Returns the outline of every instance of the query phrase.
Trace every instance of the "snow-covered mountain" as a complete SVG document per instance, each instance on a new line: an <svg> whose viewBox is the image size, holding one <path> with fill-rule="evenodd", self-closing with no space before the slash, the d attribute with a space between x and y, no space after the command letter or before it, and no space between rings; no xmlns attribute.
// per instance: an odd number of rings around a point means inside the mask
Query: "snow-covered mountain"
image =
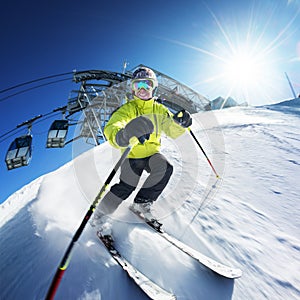
<svg viewBox="0 0 300 300"><path fill-rule="evenodd" d="M231 97L226 98L226 99L220 96L210 102L209 105L209 109L207 110L215 110L227 108L239 106L248 106L248 103L246 102L242 103L238 103Z"/></svg>
<svg viewBox="0 0 300 300"><path fill-rule="evenodd" d="M235 281L218 276L169 244L139 221L128 209L134 195L123 203L112 219L116 245L122 254L142 272L165 289L175 294L178 299L194 300L203 299L300 299L300 204L299 200L300 190L300 115L297 107L291 105L288 114L283 107L278 111L278 106L265 108L238 107L220 111L200 113L194 116L193 130L222 178L217 181L207 162L188 133L175 142L165 137L163 151L174 166L174 174L167 188L154 206L167 231L194 248L215 259L243 270L243 276ZM106 144L102 144L77 158L55 171L37 179L8 198L0 207L0 262L1 266L0 299L10 300L27 299L43 299L69 242L120 153ZM98 240L92 227L88 224L75 247L70 264L59 286L56 299L148 299L113 260ZM294 108L294 114L289 113Z"/></svg>

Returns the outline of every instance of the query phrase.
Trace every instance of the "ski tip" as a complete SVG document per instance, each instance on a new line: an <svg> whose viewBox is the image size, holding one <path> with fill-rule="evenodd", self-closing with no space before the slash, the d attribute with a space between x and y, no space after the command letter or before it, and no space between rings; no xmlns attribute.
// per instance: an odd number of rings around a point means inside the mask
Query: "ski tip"
<svg viewBox="0 0 300 300"><path fill-rule="evenodd" d="M238 269L234 269L232 273L232 277L233 279L237 279L241 277L243 273L242 270Z"/></svg>
<svg viewBox="0 0 300 300"><path fill-rule="evenodd" d="M241 277L242 275L242 270L241 270L237 268L232 268L228 269L228 270L224 272L220 271L214 271L221 276L225 277L229 279L237 279Z"/></svg>

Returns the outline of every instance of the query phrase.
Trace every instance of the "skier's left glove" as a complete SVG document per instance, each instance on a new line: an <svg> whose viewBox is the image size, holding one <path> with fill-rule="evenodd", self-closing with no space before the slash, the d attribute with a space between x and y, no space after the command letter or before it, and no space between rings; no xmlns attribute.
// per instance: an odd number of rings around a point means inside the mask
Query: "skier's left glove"
<svg viewBox="0 0 300 300"><path fill-rule="evenodd" d="M182 110L178 112L173 116L173 120L179 124L183 127L186 128L192 125L192 118L189 112L185 110Z"/></svg>

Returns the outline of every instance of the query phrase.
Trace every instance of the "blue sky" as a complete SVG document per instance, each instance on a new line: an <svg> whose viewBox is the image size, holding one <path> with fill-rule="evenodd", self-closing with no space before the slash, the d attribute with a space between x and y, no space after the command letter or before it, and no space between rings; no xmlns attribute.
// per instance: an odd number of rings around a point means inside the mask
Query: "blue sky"
<svg viewBox="0 0 300 300"><path fill-rule="evenodd" d="M25 2L12 0L2 3L0 15L1 47L0 68L1 76L0 91L18 84L46 76L69 72L74 70L101 69L121 72L123 61L128 60L130 69L141 63L157 69L190 86L212 100L220 95L224 97L231 95L240 102L247 101L254 106L276 102L293 97L284 73L288 74L298 95L300 91L300 0L216 1L128 1L61 1L57 0L47 1L30 0ZM66 104L71 90L77 87L71 79L6 98L22 88L0 94L1 123L0 135L12 130L16 125L37 115L48 113L53 109ZM30 166L8 172L4 162L5 154L10 143L16 136L0 143L2 162L0 166L0 178L1 182L0 203L16 190L41 175L55 169L72 158L72 146L61 149L45 149L45 139L51 120L39 123L33 127L34 143L33 157ZM62 78L72 78L71 74Z"/></svg>

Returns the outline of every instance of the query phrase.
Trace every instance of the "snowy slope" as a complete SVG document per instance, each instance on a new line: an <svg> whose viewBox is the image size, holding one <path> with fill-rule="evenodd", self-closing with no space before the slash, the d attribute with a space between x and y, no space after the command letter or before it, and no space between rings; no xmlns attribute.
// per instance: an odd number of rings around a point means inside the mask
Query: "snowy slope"
<svg viewBox="0 0 300 300"><path fill-rule="evenodd" d="M117 246L124 256L158 284L176 295L178 299L300 299L300 230L299 178L300 158L300 120L296 107L293 114L269 108L233 108L222 111L200 113L194 116L193 130L201 142L222 178L217 182L205 159L188 134L175 141L164 139L163 151L176 168L171 181L160 199L155 205L157 214L164 223L166 230L196 249L222 262L243 269L243 277L234 281L217 276L168 244L144 225L127 209L132 197L123 203L112 219ZM106 143L82 155L59 169L36 180L11 196L0 208L0 235L1 239L0 260L1 267L0 299L43 299L69 242L119 154ZM106 252L95 236L94 230L88 225L76 246L71 260L57 293L57 299L149 299L127 277Z"/></svg>

